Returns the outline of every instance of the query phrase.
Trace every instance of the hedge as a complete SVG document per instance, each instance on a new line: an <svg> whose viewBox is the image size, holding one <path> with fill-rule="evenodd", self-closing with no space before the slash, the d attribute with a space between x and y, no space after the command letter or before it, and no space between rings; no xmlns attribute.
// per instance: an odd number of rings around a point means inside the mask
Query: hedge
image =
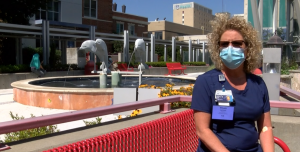
<svg viewBox="0 0 300 152"><path fill-rule="evenodd" d="M22 65L0 65L0 73L10 73L27 72L31 72L31 69L29 65L25 64L20 64ZM73 65L62 64L58 64L53 67L48 66L44 66L44 69L47 71L68 71L68 70L70 66L70 70L79 70L81 69L76 66L78 65L72 64Z"/></svg>
<svg viewBox="0 0 300 152"><path fill-rule="evenodd" d="M149 66L156 67L166 67L166 63L171 63L169 62L147 62L145 63ZM204 66L207 64L204 62L183 62L183 65L192 66Z"/></svg>
<svg viewBox="0 0 300 152"><path fill-rule="evenodd" d="M171 63L169 62L145 62L148 66L157 67L166 67L166 63ZM204 62L183 62L183 65L192 66L204 66L207 64ZM136 63L132 65L132 63L128 66L133 67L138 67L139 63ZM101 64L101 62L97 62L96 65L99 67ZM123 63L129 64L125 62L117 62L118 64Z"/></svg>

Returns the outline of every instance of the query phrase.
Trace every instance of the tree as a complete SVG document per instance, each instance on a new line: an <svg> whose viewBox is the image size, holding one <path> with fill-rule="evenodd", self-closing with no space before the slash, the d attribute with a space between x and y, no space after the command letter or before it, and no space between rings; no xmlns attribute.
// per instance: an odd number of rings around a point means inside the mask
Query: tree
<svg viewBox="0 0 300 152"><path fill-rule="evenodd" d="M34 14L38 12L40 8L45 9L47 4L49 0L1 0L0 3L0 18L3 22L10 23L28 25L29 23L29 21L30 17L34 16Z"/></svg>

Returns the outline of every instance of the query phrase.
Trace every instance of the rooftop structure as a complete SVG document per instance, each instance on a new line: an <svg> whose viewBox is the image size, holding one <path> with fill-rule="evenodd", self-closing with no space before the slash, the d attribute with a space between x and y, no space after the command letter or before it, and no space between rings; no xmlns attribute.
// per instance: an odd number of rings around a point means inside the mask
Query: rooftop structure
<svg viewBox="0 0 300 152"><path fill-rule="evenodd" d="M194 2L189 2L187 3L183 3L173 4L173 22L176 23L193 27L200 29L203 29L207 31L211 31L212 30L210 25L209 22L211 20L215 17L214 16L211 9L201 5Z"/></svg>

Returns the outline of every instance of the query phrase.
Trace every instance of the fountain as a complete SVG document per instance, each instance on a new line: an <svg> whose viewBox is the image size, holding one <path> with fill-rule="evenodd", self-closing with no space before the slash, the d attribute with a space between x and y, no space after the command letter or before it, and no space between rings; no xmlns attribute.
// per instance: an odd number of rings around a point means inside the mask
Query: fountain
<svg viewBox="0 0 300 152"><path fill-rule="evenodd" d="M92 52L99 57L102 62L100 67L101 71L97 71L100 76L79 76L57 77L34 79L28 79L14 82L10 85L13 87L14 96L14 100L22 104L33 106L57 109L78 110L112 105L112 100L114 92L114 87L121 88L136 88L143 82L144 84L153 85L164 87L166 83L174 83L179 86L186 85L194 83L195 79L193 78L187 78L177 77L179 78L160 76L146 76L142 77L143 70L148 69L148 67L145 63L145 42L141 39L137 39L135 43L135 47L134 51L137 59L140 63L138 67L138 71L129 72L127 71L111 71L107 68L108 62L108 56L106 44L103 40L97 39L96 41L92 40L88 40L83 42L79 50L79 51ZM137 76L124 76L121 74L139 75L137 80ZM124 79L130 80L130 82L122 81Z"/></svg>

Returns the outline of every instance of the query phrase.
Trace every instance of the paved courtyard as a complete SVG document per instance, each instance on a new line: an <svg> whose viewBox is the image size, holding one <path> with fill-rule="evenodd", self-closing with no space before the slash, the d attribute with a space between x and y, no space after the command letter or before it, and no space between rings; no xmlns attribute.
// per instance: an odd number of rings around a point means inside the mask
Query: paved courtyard
<svg viewBox="0 0 300 152"><path fill-rule="evenodd" d="M0 89L0 115L1 117L0 122L11 121L12 119L9 114L11 111L14 115L18 113L18 116L22 116L26 118L30 118L32 113L35 116L49 115L71 111L73 110L69 110L54 109L35 107L21 104L13 100L13 89ZM80 127L85 126L83 120L80 120L76 121L59 124L57 126L60 131L62 131ZM102 120L101 122L105 122L117 119L116 115L111 114L109 115L101 116ZM190 73L186 75L179 75L179 77L196 77L203 73ZM0 140L4 140L4 135L0 135ZM95 120L95 118L91 118L87 119L84 120L92 121L90 120Z"/></svg>

